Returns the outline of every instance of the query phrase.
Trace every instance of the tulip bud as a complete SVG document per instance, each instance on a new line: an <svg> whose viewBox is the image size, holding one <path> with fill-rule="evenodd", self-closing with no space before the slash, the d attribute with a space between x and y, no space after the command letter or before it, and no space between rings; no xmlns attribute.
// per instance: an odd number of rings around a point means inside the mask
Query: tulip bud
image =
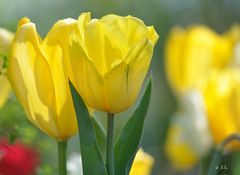
<svg viewBox="0 0 240 175"><path fill-rule="evenodd" d="M152 156L143 151L144 150L140 148L137 153L133 162L132 167L130 173L130 175L150 175L151 173L152 168L154 163L154 160Z"/></svg>

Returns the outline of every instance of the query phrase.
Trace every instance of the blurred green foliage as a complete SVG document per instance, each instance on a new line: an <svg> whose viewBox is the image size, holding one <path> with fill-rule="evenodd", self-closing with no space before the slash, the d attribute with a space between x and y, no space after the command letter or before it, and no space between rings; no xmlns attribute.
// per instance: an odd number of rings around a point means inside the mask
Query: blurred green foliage
<svg viewBox="0 0 240 175"><path fill-rule="evenodd" d="M176 110L177 104L167 82L164 67L164 44L171 26L177 25L186 26L199 23L207 25L219 32L225 31L234 23L240 22L240 0L50 0L0 0L0 26L15 32L18 21L21 17L28 16L37 25L37 29L43 38L52 25L59 19L70 17L77 18L80 13L86 11L91 11L94 18L100 17L106 14L113 13L121 15L130 15L139 17L148 25L154 25L161 38L156 47L151 67L153 76L153 93L144 134L142 141L143 148L154 156L156 161L153 174L167 174L176 174L169 164L165 157L163 147L166 133L172 113ZM21 137L25 142L37 144L43 153L43 164L52 164L56 158L56 154L51 150L56 147L52 140L48 138L32 125L27 119L21 107L15 99L11 98L10 100L0 112L0 130L1 134L10 134L10 138L14 140L15 137ZM117 135L126 120L126 113L120 113L117 118ZM78 142L75 137L69 144L69 152L78 151ZM48 166L43 166L38 174L53 174L52 169ZM187 174L197 174L199 167L197 167ZM234 174L239 174L240 170L234 166ZM97 113L103 121L104 120L103 113ZM235 163L239 162L240 160L234 156ZM130 109L128 113L134 110Z"/></svg>

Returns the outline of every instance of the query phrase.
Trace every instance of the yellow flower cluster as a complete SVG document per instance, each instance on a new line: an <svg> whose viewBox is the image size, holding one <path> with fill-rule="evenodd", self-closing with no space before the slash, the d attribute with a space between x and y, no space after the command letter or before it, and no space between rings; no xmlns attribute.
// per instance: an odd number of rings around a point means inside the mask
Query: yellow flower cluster
<svg viewBox="0 0 240 175"><path fill-rule="evenodd" d="M38 127L46 133L60 141L66 140L77 132L77 124L68 82L69 79L78 91L87 105L91 108L111 113L120 112L127 109L136 101L150 64L154 46L159 37L152 26L146 26L140 19L130 16L123 17L111 14L105 16L100 19L91 19L90 13L82 13L77 20L69 18L56 22L43 40L36 31L36 26L27 18L23 18L19 23L14 39L11 50L8 71L8 76L17 97L24 108L29 119Z"/></svg>
<svg viewBox="0 0 240 175"><path fill-rule="evenodd" d="M240 25L235 25L228 31L221 35L216 33L205 26L193 26L186 29L175 27L170 33L166 46L165 59L167 75L170 85L179 101L191 91L198 91L202 96L204 100L203 103L205 107L201 110L206 113L204 116L207 120L208 125L205 130L209 129L214 142L218 144L231 134L239 131L240 129L239 125L240 113L239 103L240 97L239 93L240 73ZM198 151L192 151L193 149L192 142L184 138L181 130L186 130L186 126L178 123L176 128L176 122L173 122L170 126L167 138L166 147L167 153L170 160L177 169L187 169L192 167L204 154ZM198 132L196 127L192 127L191 133ZM187 153L190 156L183 165L182 161L186 158Z"/></svg>

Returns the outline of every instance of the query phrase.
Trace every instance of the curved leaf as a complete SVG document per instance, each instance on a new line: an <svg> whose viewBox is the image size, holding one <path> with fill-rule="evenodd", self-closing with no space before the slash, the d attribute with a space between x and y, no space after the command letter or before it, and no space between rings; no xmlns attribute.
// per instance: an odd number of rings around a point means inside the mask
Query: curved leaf
<svg viewBox="0 0 240 175"><path fill-rule="evenodd" d="M115 157L115 175L128 175L130 170L136 153L139 147L143 130L145 118L146 116L150 100L152 84L150 79L146 90L145 91L143 96L139 105L135 111L125 125L120 134L114 147Z"/></svg>
<svg viewBox="0 0 240 175"><path fill-rule="evenodd" d="M101 154L103 158L104 161L106 158L106 132L105 130L99 121L94 116L92 119L94 126L96 134L97 141L101 152Z"/></svg>
<svg viewBox="0 0 240 175"><path fill-rule="evenodd" d="M96 137L96 135L92 119L89 114L88 110L83 100L74 87L70 81L69 83L70 87L74 105L78 123L79 133L80 145L82 160L83 167L83 171L84 175L95 175L99 174L103 175L107 175L107 174L104 162L100 152Z"/></svg>

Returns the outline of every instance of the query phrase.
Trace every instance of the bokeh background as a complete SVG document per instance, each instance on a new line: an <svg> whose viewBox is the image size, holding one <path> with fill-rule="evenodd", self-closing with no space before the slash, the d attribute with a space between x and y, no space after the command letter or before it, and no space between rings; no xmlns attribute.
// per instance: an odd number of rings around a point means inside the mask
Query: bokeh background
<svg viewBox="0 0 240 175"><path fill-rule="evenodd" d="M232 24L240 22L240 0L0 0L0 26L8 29L14 33L19 19L25 16L29 17L36 25L39 32L43 38L49 29L57 20L65 18L77 18L81 12L90 11L94 19L110 13L121 15L130 15L135 16L141 19L148 25L153 25L160 36L160 38L155 49L151 68L153 79L153 93L147 118L141 145L145 151L151 154L155 159L155 163L152 175L191 174L195 175L200 174L200 165L195 167L187 172L179 172L175 171L168 161L164 152L164 145L167 131L171 117L177 108L178 104L168 84L165 73L164 52L165 41L172 27L178 25L185 27L194 24L203 24L208 26L220 33L226 31ZM14 127L14 132L9 131L11 138L20 137L27 142L36 144L39 148L42 154L41 159L41 167L38 172L39 174L52 175L57 167L57 152L55 151L57 146L54 141L50 139L33 126L26 118L22 109L13 95L12 95L5 106L0 110L0 127L2 136L8 132L8 128ZM127 117L134 107L127 112L118 114L116 118L117 125L116 136L127 119ZM75 137L70 140L68 154L70 155L75 152L78 152L78 139ZM98 113L98 115L105 126L106 121L103 113Z"/></svg>

